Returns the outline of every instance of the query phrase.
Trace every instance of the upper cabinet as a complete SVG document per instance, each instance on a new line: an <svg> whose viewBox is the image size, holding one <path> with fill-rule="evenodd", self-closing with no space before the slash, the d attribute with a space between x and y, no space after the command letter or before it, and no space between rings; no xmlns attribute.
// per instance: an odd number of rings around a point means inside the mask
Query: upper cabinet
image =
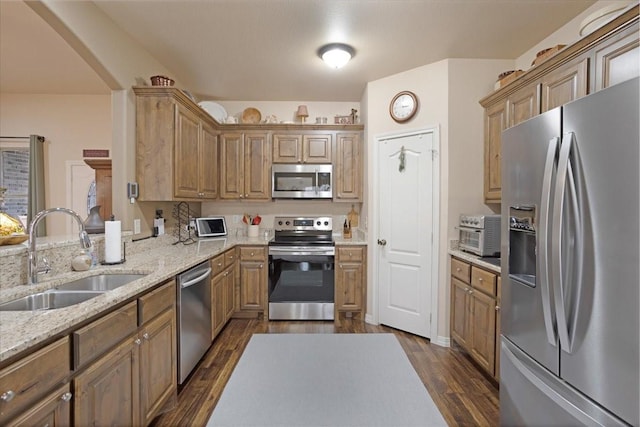
<svg viewBox="0 0 640 427"><path fill-rule="evenodd" d="M251 200L271 200L270 189L270 173L271 157L270 134L266 132L222 132L220 146L220 162L221 182L220 199Z"/></svg>
<svg viewBox="0 0 640 427"><path fill-rule="evenodd" d="M572 45L566 47L557 54L526 72L511 83L484 98L480 102L485 109L485 121L484 144L485 154L484 193L485 203L501 203L501 134L504 129L518 124L532 117L594 92L640 75L640 60L638 8L634 7Z"/></svg>
<svg viewBox="0 0 640 427"><path fill-rule="evenodd" d="M336 156L334 172L335 179L334 188L334 199L345 201L360 201L362 196L362 175L360 133L336 133Z"/></svg>
<svg viewBox="0 0 640 427"><path fill-rule="evenodd" d="M139 185L139 201L208 200L216 199L218 191L218 138L213 119L209 117L179 90L165 87L134 88L136 96L136 174Z"/></svg>
<svg viewBox="0 0 640 427"><path fill-rule="evenodd" d="M317 164L327 164L332 163L332 133L304 132L306 133L273 133L273 163Z"/></svg>

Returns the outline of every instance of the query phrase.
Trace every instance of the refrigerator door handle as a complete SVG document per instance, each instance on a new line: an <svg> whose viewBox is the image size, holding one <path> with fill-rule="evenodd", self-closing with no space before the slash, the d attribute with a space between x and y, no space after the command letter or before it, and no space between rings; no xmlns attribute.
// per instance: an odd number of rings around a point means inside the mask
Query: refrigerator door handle
<svg viewBox="0 0 640 427"><path fill-rule="evenodd" d="M553 201L552 236L551 254L552 276L552 282L558 333L562 349L567 353L571 353L572 345L569 335L569 328L567 316L567 311L565 307L566 301L565 295L570 283L564 283L563 269L569 267L562 258L562 237L564 198L568 183L569 199L573 213L577 213L577 200L571 165L569 160L574 142L574 133L568 133L563 137L559 155L556 187ZM580 248L579 233L575 233L575 247ZM579 217L574 217L574 226L578 225Z"/></svg>
<svg viewBox="0 0 640 427"><path fill-rule="evenodd" d="M540 214L537 244L537 250L539 262L539 269L538 276L541 289L543 313L546 333L549 344L555 347L558 339L556 333L556 322L552 310L551 302L550 275L548 245L550 214L551 188L554 180L557 151L560 140L560 137L554 137L549 142L546 156L540 208Z"/></svg>

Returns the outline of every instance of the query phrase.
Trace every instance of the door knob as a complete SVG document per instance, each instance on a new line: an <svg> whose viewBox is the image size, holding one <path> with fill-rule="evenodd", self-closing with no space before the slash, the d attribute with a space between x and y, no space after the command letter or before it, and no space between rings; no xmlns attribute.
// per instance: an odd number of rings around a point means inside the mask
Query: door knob
<svg viewBox="0 0 640 427"><path fill-rule="evenodd" d="M377 241L378 245L385 246L387 243L388 242L384 239L380 240L379 238Z"/></svg>

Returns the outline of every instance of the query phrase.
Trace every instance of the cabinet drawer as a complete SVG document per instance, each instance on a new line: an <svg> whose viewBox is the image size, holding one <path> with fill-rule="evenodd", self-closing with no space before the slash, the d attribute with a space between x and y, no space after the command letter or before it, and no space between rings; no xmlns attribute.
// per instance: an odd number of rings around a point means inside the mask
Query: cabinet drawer
<svg viewBox="0 0 640 427"><path fill-rule="evenodd" d="M266 261L265 251L264 247L240 247L240 259L243 261Z"/></svg>
<svg viewBox="0 0 640 427"><path fill-rule="evenodd" d="M340 262L346 262L353 261L362 262L364 259L364 247L340 247L342 248L337 248L337 252L338 258Z"/></svg>
<svg viewBox="0 0 640 427"><path fill-rule="evenodd" d="M495 297L496 293L496 276L495 274L478 268L472 265L471 270L471 285L475 288L484 292Z"/></svg>
<svg viewBox="0 0 640 427"><path fill-rule="evenodd" d="M159 288L139 298L138 311L139 309L139 324L142 325L155 317L167 309L173 307L176 302L176 293L175 280L172 280Z"/></svg>
<svg viewBox="0 0 640 427"><path fill-rule="evenodd" d="M470 274L471 266L467 263L454 258L451 258L451 275L458 278L466 283L470 283Z"/></svg>
<svg viewBox="0 0 640 427"><path fill-rule="evenodd" d="M82 328L73 333L74 359L74 366L76 370L102 355L102 353L117 344L121 340L135 332L137 328L137 303L134 301Z"/></svg>
<svg viewBox="0 0 640 427"><path fill-rule="evenodd" d="M231 265L235 262L237 257L235 248L230 250L229 250L224 253L225 264L225 268Z"/></svg>
<svg viewBox="0 0 640 427"><path fill-rule="evenodd" d="M5 368L0 373L0 395L13 396L9 401L0 400L0 424L5 425L5 421L11 416L23 411L28 406L62 382L70 373L70 353L69 338L65 337Z"/></svg>
<svg viewBox="0 0 640 427"><path fill-rule="evenodd" d="M223 271L225 267L225 256L224 254L220 254L212 258L210 263L211 265L212 273L211 271L211 276L213 277L217 275Z"/></svg>

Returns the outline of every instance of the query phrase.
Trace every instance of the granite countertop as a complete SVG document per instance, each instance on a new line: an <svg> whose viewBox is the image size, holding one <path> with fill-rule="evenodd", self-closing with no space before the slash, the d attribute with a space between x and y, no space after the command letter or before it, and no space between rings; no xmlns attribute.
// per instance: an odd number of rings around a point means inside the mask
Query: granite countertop
<svg viewBox="0 0 640 427"><path fill-rule="evenodd" d="M174 245L168 240L149 250L127 256L126 263L115 266L98 266L85 272L73 272L62 274L36 285L28 286L18 286L0 291L0 303L49 289L73 280L102 273L126 273L145 274L147 275L121 287L79 304L70 307L53 310L35 311L12 311L0 312L0 362L67 330L71 327L95 316L126 300L130 299L143 292L218 254L239 245L267 245L269 240L262 237L255 238L241 237L229 237L221 239L201 239L190 245ZM354 233L354 237L349 240L342 239L341 235L334 235L335 245L363 245L367 243L363 233Z"/></svg>
<svg viewBox="0 0 640 427"><path fill-rule="evenodd" d="M501 266L492 264L484 260L480 257L476 255L465 252L455 248L452 248L447 252L451 255L455 257L471 263L490 271L500 274L501 272Z"/></svg>

